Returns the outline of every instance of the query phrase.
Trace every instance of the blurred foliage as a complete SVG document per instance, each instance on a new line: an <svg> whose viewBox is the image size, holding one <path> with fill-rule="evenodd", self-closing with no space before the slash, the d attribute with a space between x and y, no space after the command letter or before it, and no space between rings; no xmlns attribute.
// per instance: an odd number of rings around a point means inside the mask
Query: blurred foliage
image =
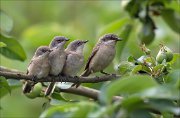
<svg viewBox="0 0 180 118"><path fill-rule="evenodd" d="M0 77L0 98L1 102L0 107L0 117L50 117L95 117L99 118L104 117L112 117L116 118L123 117L128 117L132 118L137 117L143 117L147 118L152 117L158 118L160 117L169 118L180 115L180 68L179 41L180 33L180 2L177 0L144 0L104 1L17 1L12 1L0 0L0 11L0 65L20 70L25 72L28 64L36 48L41 45L48 45L52 38L57 35L63 35L69 37L71 41L78 39L90 40L85 49L85 58L87 59L94 45L97 41L99 37L107 33L114 33L119 35L124 40L116 45L117 53L112 65L111 64L106 70L113 73L115 72L123 76L116 81L94 84L82 84L96 89L100 89L99 102L90 100L86 98L73 95L54 92L50 101L43 97L39 88L34 92L34 96L26 96L21 94L21 82L11 79L7 81L4 77ZM123 98L122 102L117 101L112 103L112 96L120 94Z"/></svg>

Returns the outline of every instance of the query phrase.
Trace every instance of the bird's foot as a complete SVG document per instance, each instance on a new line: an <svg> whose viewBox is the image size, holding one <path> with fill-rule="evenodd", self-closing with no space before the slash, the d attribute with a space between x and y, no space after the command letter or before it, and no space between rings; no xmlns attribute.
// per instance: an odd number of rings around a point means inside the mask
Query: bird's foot
<svg viewBox="0 0 180 118"><path fill-rule="evenodd" d="M79 87L81 83L80 83L78 79L80 78L78 76L74 76L74 80L75 79L78 81L70 86L73 87L75 86L77 89Z"/></svg>
<svg viewBox="0 0 180 118"><path fill-rule="evenodd" d="M37 77L33 75L31 81L36 81L37 79Z"/></svg>
<svg viewBox="0 0 180 118"><path fill-rule="evenodd" d="M63 77L64 75L60 73L56 76L60 79L61 84L63 81Z"/></svg>
<svg viewBox="0 0 180 118"><path fill-rule="evenodd" d="M79 87L81 83L75 83L70 86L73 87L75 86L77 89Z"/></svg>

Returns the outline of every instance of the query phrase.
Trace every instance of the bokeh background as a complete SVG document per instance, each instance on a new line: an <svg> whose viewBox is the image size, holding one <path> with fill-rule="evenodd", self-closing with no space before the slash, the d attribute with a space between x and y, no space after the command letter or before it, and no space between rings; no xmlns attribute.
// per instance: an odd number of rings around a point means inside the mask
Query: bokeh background
<svg viewBox="0 0 180 118"><path fill-rule="evenodd" d="M70 42L76 39L90 40L89 41L85 48L85 59L87 59L94 45L97 41L100 36L106 33L115 33L119 34L123 28L127 23L133 24L133 28L131 29L131 33L126 44L118 46L123 46L123 48L121 56L116 58L112 64L108 67L106 71L110 72L114 72L117 64L121 61L126 60L129 55L133 55L138 58L143 53L139 47L140 41L138 35L139 31L142 26L139 21L130 17L128 13L124 8L128 0L116 1L104 1L106 0L98 1L93 0L85 1L70 1L72 0L64 1L43 1L10 0L0 0L0 9L8 15L12 19L13 23L13 28L9 34L17 39L24 49L27 57L26 61L20 61L12 60L1 55L0 56L0 65L6 67L16 69L25 72L28 64L37 47L41 45L48 45L51 40L54 36L61 35L65 36L70 38ZM4 118L11 117L38 117L44 109L42 107L43 103L47 101L45 98L28 99L27 97L23 95L20 87L18 87L9 94L0 99L1 108L2 107L4 108L0 110L0 117ZM179 38L179 34L170 29L168 25L163 21L162 17L153 17L153 19L156 23L155 38L153 42L147 46L152 50L154 57L158 52L159 48L159 44L162 43L171 48L174 52L178 53L180 49L179 46L180 42ZM179 3L176 1L172 1L168 6L169 8L173 8L180 14ZM108 26L109 28L113 23L117 23L120 22L118 27L110 30L106 30ZM102 84L85 84L86 86L90 86L94 88L99 88ZM75 96L74 99L87 99L81 97ZM179 64L174 67L178 68ZM67 97L73 97L71 96L66 96Z"/></svg>

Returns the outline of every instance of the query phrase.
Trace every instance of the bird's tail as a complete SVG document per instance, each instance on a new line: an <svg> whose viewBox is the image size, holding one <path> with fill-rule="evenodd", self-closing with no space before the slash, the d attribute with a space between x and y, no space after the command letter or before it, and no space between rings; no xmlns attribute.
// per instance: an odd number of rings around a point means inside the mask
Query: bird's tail
<svg viewBox="0 0 180 118"><path fill-rule="evenodd" d="M23 92L24 94L29 93L30 93L34 85L32 82L28 81L27 80L23 86Z"/></svg>
<svg viewBox="0 0 180 118"><path fill-rule="evenodd" d="M87 69L79 76L85 77L89 76L91 73L92 72L88 69Z"/></svg>
<svg viewBox="0 0 180 118"><path fill-rule="evenodd" d="M55 82L51 82L47 88L45 92L45 96L49 96L52 92L53 94L53 92L55 88Z"/></svg>
<svg viewBox="0 0 180 118"><path fill-rule="evenodd" d="M79 76L84 77L86 77L90 75L91 73L92 72L88 69L87 69ZM74 87L75 85L76 88L80 86L80 83L74 83L74 85L73 83L71 87Z"/></svg>

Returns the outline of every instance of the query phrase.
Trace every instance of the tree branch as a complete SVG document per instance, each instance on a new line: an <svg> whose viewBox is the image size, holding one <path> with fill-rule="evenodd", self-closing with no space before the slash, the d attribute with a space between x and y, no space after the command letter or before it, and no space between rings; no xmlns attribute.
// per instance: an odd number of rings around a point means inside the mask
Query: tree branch
<svg viewBox="0 0 180 118"><path fill-rule="evenodd" d="M98 100L98 97L100 93L100 91L98 91L98 90L86 87L83 87L81 86L77 88L60 89L59 87L59 91L61 92L70 93L83 96L94 99L94 100ZM120 100L124 99L123 98L119 96L114 96L113 99L113 101Z"/></svg>
<svg viewBox="0 0 180 118"><path fill-rule="evenodd" d="M80 83L95 83L107 81L111 81L116 79L120 77L120 76L112 74L113 75L107 75L99 77L77 77L77 76L75 77L65 76L51 77L49 76L45 78L37 79L33 79L33 76L28 75L18 72L12 72L12 71L10 72L0 71L0 76L3 76L8 79L9 77L9 79L24 80L30 80L36 82L65 82Z"/></svg>
<svg viewBox="0 0 180 118"><path fill-rule="evenodd" d="M51 77L49 76L45 78L40 79L36 79L32 80L33 77L23 73L17 70L4 68L5 67L0 67L0 76L4 76L7 79L25 80L30 80L36 82L64 82L81 83L95 83L107 81L111 81L116 79L120 77L120 76L114 74L110 75L107 75L99 77L71 77L67 76ZM59 88L60 93L61 92L70 93L87 97L91 98L95 100L97 100L100 93L100 91L91 88L85 87L79 86L81 87L76 88L72 87L67 89L63 89ZM119 96L114 96L113 99L113 101L117 100L121 100L123 98Z"/></svg>

